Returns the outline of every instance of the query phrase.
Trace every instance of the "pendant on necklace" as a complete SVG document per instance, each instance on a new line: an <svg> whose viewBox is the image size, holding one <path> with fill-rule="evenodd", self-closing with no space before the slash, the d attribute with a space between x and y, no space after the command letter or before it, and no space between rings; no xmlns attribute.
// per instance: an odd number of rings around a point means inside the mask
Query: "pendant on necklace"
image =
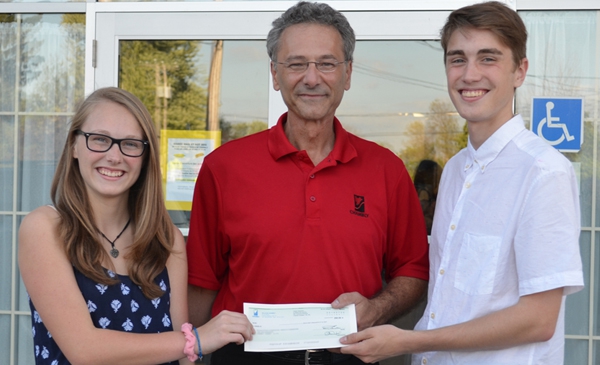
<svg viewBox="0 0 600 365"><path fill-rule="evenodd" d="M119 254L119 251L117 249L113 247L110 251L110 253L113 258L117 258Z"/></svg>
<svg viewBox="0 0 600 365"><path fill-rule="evenodd" d="M113 241L109 240L99 229L98 231L111 245L112 249L110 250L110 254L113 258L117 258L119 256L119 252L115 247L115 243L118 239L125 231L130 223L131 219L132 218L130 218L122 230Z"/></svg>

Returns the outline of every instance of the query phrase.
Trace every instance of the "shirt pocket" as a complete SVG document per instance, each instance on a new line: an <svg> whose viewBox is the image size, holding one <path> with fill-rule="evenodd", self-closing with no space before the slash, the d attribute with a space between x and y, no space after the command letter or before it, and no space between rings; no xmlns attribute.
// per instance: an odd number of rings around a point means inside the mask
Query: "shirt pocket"
<svg viewBox="0 0 600 365"><path fill-rule="evenodd" d="M492 293L498 264L501 241L501 237L496 236L473 235L466 232L458 257L454 287L469 295L486 295Z"/></svg>

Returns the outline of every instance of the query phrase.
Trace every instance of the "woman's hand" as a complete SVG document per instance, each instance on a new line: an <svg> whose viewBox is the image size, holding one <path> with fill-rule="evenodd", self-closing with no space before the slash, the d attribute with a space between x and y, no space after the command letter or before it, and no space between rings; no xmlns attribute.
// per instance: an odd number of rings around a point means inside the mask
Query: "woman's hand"
<svg viewBox="0 0 600 365"><path fill-rule="evenodd" d="M220 348L230 343L242 344L246 341L251 340L252 336L255 332L252 325L244 314L230 311L224 310L204 325L197 329L201 344L203 354L211 353Z"/></svg>

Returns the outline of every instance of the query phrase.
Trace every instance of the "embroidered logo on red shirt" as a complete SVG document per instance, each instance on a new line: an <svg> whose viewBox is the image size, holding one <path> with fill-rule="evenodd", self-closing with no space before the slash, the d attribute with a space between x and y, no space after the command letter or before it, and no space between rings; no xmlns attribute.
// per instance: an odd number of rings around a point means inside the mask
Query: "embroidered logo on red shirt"
<svg viewBox="0 0 600 365"><path fill-rule="evenodd" d="M367 218L370 214L365 214L365 200L364 196L354 195L354 210L350 210L351 214Z"/></svg>
<svg viewBox="0 0 600 365"><path fill-rule="evenodd" d="M354 207L355 211L360 212L364 212L365 210L365 200L363 196L354 195Z"/></svg>

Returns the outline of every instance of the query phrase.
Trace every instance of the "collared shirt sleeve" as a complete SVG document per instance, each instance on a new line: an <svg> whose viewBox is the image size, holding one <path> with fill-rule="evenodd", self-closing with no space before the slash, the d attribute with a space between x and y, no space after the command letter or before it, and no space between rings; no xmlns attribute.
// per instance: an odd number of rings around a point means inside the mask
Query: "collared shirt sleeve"
<svg viewBox="0 0 600 365"><path fill-rule="evenodd" d="M388 218L388 236L385 261L386 282L396 277L401 276L412 277L424 280L429 280L429 265L427 235L425 223L420 202L417 195L416 190L405 168L403 168L397 185L394 191L390 196Z"/></svg>
<svg viewBox="0 0 600 365"><path fill-rule="evenodd" d="M192 206L189 235L187 242L188 272L188 280L189 284L212 290L220 290L221 282L227 267L228 246L221 233L220 225L221 219L220 198L221 194L215 177L209 165L208 157L203 163L196 182Z"/></svg>
<svg viewBox="0 0 600 365"><path fill-rule="evenodd" d="M580 232L579 200L576 181L573 170L569 167L564 170L543 171L532 183L525 202L522 213L519 217L520 222L515 236L514 245L519 284L519 292L521 296L563 287L565 288L565 295L573 293L582 289L581 264L578 239Z"/></svg>

